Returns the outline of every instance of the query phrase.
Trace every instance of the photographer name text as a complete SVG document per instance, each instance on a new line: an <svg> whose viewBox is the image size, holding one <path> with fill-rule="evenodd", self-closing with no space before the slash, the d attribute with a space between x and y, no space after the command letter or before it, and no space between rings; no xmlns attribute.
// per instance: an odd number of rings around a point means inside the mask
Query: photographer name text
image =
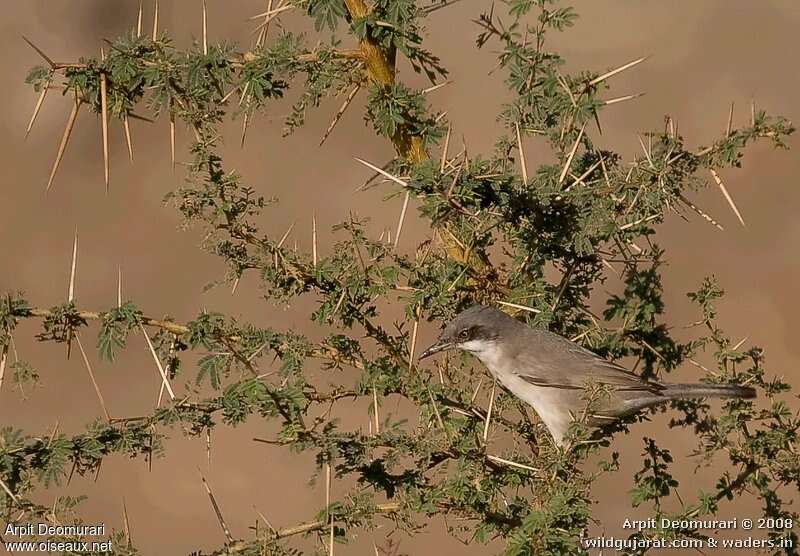
<svg viewBox="0 0 800 556"><path fill-rule="evenodd" d="M2 544L8 553L21 552L53 552L86 553L111 552L113 549L111 540L103 539L106 534L106 524L86 525L53 525L49 523L32 523L20 524L8 523L3 531L4 535ZM20 539L13 541L9 538L15 538Z"/></svg>
<svg viewBox="0 0 800 556"><path fill-rule="evenodd" d="M780 530L793 529L793 520L786 518L761 518L757 519L743 518L744 519L734 518L722 520L718 519L688 519L651 518L643 520L625 519L621 528L640 531L660 529L665 530L744 530L761 529Z"/></svg>

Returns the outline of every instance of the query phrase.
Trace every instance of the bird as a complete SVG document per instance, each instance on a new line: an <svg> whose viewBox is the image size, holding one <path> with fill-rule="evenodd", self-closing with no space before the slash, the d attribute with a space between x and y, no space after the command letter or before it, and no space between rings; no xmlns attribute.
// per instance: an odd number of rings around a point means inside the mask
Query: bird
<svg viewBox="0 0 800 556"><path fill-rule="evenodd" d="M599 395L584 423L592 427L597 427L648 408L679 399L718 398L755 398L755 388L735 384L671 383L645 379L616 363L605 359L576 343L548 330L533 328L495 308L483 305L475 305L458 314L442 331L437 341L420 355L420 360L442 351L456 349L467 352L478 358L502 386L534 409L552 436L556 446L564 447L567 430L578 415L582 417L588 405L587 393L594 387L607 395Z"/></svg>

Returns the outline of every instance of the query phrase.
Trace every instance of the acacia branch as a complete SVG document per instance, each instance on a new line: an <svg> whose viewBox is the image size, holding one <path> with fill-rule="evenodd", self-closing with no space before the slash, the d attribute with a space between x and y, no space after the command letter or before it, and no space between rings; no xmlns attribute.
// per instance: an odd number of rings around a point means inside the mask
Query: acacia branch
<svg viewBox="0 0 800 556"><path fill-rule="evenodd" d="M366 60L363 51L359 49L337 49L330 51L330 55L335 58L358 60ZM89 67L89 64L81 62L54 62L49 66L54 70L80 69ZM234 67L239 68L258 57L251 52L247 52L241 57L233 58L226 61ZM294 56L294 61L302 63L314 63L322 60L318 53L314 52L308 52ZM120 51L120 49L109 43L112 49ZM154 62L143 62L148 65Z"/></svg>
<svg viewBox="0 0 800 556"><path fill-rule="evenodd" d="M370 81L382 87L389 88L395 84L395 66L396 52L393 46L385 49L370 37L366 36L360 42L360 48ZM403 158L412 162L418 162L428 159L428 154L425 149L422 137L411 132L408 126L404 124L399 126L392 138L393 143L398 152ZM371 11L364 0L344 0L351 19L359 19L367 17Z"/></svg>
<svg viewBox="0 0 800 556"><path fill-rule="evenodd" d="M392 87L395 83L395 65L396 53L393 47L385 50L373 39L368 35L360 41L360 46L364 59L369 79L378 85L387 88ZM399 124L396 131L392 137L392 141L398 153L408 162L417 163L428 159L429 155L424 146L423 138L411 131L406 123ZM448 257L474 268L477 274L481 274L491 264L483 253L465 249L453 238L440 233ZM370 13L370 9L364 0L344 0L350 16L354 19L367 17Z"/></svg>
<svg viewBox="0 0 800 556"><path fill-rule="evenodd" d="M310 350L306 355L312 358L330 361L338 365L347 365L362 370L364 369L364 363L358 360L344 357L339 350L331 346L320 346ZM177 335L184 335L190 333L190 328L184 324L143 316L139 318L142 325L161 329ZM35 308L30 308L23 311L13 313L13 317L20 318L30 317L45 318L52 317L56 314L51 309ZM75 313L81 320L102 320L107 313L105 312L83 310ZM219 335L218 338L229 346L228 342L241 340L238 335ZM289 349L289 345L285 343L272 349L280 355Z"/></svg>

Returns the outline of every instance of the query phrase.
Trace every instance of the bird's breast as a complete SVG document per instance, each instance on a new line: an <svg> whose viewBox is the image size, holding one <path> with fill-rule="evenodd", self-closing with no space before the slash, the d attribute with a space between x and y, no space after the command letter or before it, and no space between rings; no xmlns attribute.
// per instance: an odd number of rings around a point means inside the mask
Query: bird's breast
<svg viewBox="0 0 800 556"><path fill-rule="evenodd" d="M516 397L531 406L536 412L552 434L557 444L561 444L564 435L571 421L569 409L575 405L575 401L567 398L576 396L574 392L553 388L534 385L520 378L520 374L525 374L525 370L519 369L515 358L505 357L500 353L496 352L482 354L481 360L498 382Z"/></svg>

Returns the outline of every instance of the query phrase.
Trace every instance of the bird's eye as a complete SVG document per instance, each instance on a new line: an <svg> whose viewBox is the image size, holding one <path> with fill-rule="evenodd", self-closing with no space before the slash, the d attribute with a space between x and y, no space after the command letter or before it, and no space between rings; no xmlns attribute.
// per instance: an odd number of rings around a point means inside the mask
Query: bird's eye
<svg viewBox="0 0 800 556"><path fill-rule="evenodd" d="M459 332L458 336L460 340L466 340L469 338L470 334L468 329L463 329Z"/></svg>

